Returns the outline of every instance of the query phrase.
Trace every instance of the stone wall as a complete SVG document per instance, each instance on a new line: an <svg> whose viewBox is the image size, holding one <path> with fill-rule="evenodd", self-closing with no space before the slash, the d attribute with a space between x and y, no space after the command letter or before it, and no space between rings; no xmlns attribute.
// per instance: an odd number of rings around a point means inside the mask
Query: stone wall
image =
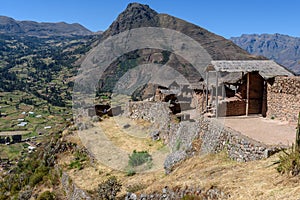
<svg viewBox="0 0 300 200"><path fill-rule="evenodd" d="M224 150L227 151L229 157L236 161L240 161L244 162L266 158L270 155L275 151L276 151L278 147L273 147L254 140L236 131L225 126L219 121L215 119L211 119L203 117L199 119L201 133L200 131L201 146L200 153L216 153Z"/></svg>
<svg viewBox="0 0 300 200"><path fill-rule="evenodd" d="M300 76L296 77L276 77L273 83L268 83L267 94L267 117L292 122L292 123L297 122L298 114L300 111Z"/></svg>
<svg viewBox="0 0 300 200"><path fill-rule="evenodd" d="M142 119L152 122L155 128L156 128L160 131L166 133L168 132L170 127L169 127L171 120L171 111L168 103L158 102L152 102L142 101L140 102L129 102L128 106L128 110L126 114L129 118L134 119Z"/></svg>
<svg viewBox="0 0 300 200"><path fill-rule="evenodd" d="M246 104L245 100L244 100L237 98L233 97L228 99L222 100L220 101L219 105L219 109L218 116L236 116L245 115L246 113Z"/></svg>
<svg viewBox="0 0 300 200"><path fill-rule="evenodd" d="M179 163L189 157L201 154L213 153L217 153L225 150L230 158L239 162L246 162L266 158L284 147L274 146L269 146L254 140L236 131L224 126L221 122L213 118L201 117L197 122L181 122L176 125L171 125L169 136L169 141L168 145L170 146L171 152L167 157L164 164L164 167L167 174L171 172L174 167Z"/></svg>
<svg viewBox="0 0 300 200"><path fill-rule="evenodd" d="M129 111L128 116L133 119L144 119L152 122L156 129L162 131L160 135L168 145L172 152L167 157L165 161L164 166L166 173L170 173L175 165L189 157L201 154L214 153L222 151L226 151L231 159L242 162L244 162L261 159L267 157L280 148L278 147L272 147L256 141L236 131L224 126L222 123L214 118L201 117L195 121L185 121L177 122L173 120L171 112L167 103L147 102L132 102L129 106Z"/></svg>

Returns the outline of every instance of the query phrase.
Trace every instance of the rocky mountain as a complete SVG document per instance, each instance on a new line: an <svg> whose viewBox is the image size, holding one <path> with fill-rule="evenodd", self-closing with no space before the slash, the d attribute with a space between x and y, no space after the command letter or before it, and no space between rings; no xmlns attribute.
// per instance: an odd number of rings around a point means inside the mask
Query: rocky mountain
<svg viewBox="0 0 300 200"><path fill-rule="evenodd" d="M260 34L262 35L256 34L244 34L239 37L232 37L231 40L245 50L252 54L264 56L270 59L274 60L280 64L286 67L290 70L299 75L300 75L300 38L296 37L292 37L287 35L277 34Z"/></svg>
<svg viewBox="0 0 300 200"><path fill-rule="evenodd" d="M147 5L140 4L136 3L130 3L127 7L117 18L105 32L104 31L103 37L104 39L108 36L117 34L121 32L135 28L146 27L158 27L172 29L180 32L185 34L189 36L201 44L207 51L211 55L214 60L220 60L227 59L231 60L246 59L246 60L253 59L262 59L262 57L256 56L251 55L236 45L232 41L225 39L225 38L210 32L198 26L188 22L172 16L166 14L162 14L158 13L152 9Z"/></svg>
<svg viewBox="0 0 300 200"><path fill-rule="evenodd" d="M165 14L158 13L146 5L135 3L131 3L125 9L102 35L102 41L109 37L131 29L145 27L157 27L171 29L187 35L199 43L208 53L212 59L217 60L260 60L265 58L261 56L255 56L250 54L232 42L203 28L178 18ZM200 76L197 72L184 58L169 52L156 49L140 49L129 53L116 60L106 71L100 81L101 85L100 90L109 91L124 74L129 70L139 65L153 63L170 66L185 77L190 83L199 82ZM136 80L136 75L132 74L131 78L126 78L129 80ZM137 80L136 86L145 84ZM162 77L162 80L166 81L168 77ZM161 70L159 74L165 74Z"/></svg>
<svg viewBox="0 0 300 200"><path fill-rule="evenodd" d="M46 36L60 36L83 35L88 35L92 34L92 32L81 25L77 23L69 24L64 22L54 23L46 23L44 22L40 23L32 21L19 21L15 20L12 18L4 16L0 16L0 33L3 34L18 35L37 36L41 37Z"/></svg>

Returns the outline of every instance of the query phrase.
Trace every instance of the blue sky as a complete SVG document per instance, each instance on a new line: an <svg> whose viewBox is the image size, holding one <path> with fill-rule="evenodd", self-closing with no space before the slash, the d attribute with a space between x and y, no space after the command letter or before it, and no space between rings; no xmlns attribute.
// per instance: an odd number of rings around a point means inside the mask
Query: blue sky
<svg viewBox="0 0 300 200"><path fill-rule="evenodd" d="M238 36L244 33L280 33L300 37L300 22L299 18L300 6L300 1L294 0L138 0L134 1L126 0L55 0L48 1L44 0L0 0L0 15L10 16L18 20L30 20L42 22L57 22L64 21L68 23L78 22L93 31L104 30L110 25L120 12L122 12L130 2L137 2L147 4L159 13L166 13L180 18L198 25L210 31L228 38L232 36Z"/></svg>

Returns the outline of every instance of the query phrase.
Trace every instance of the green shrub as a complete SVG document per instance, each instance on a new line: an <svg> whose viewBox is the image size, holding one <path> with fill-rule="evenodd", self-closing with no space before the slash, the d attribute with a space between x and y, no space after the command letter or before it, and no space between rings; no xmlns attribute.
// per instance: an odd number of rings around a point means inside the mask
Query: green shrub
<svg viewBox="0 0 300 200"><path fill-rule="evenodd" d="M43 165L40 165L34 172L32 176L30 176L29 183L29 185L33 187L34 186L43 180L43 177L48 175L49 171L49 168Z"/></svg>
<svg viewBox="0 0 300 200"><path fill-rule="evenodd" d="M299 152L294 150L294 147L290 152L284 151L282 151L282 153L279 157L279 162L278 160L279 165L277 167L277 171L283 174L289 174L293 176L295 176L299 174L300 172L300 154Z"/></svg>
<svg viewBox="0 0 300 200"><path fill-rule="evenodd" d="M127 176L134 176L136 173L137 172L133 169L131 168L127 170L126 175Z"/></svg>
<svg viewBox="0 0 300 200"><path fill-rule="evenodd" d="M141 165L147 162L151 162L152 158L150 154L146 151L137 151L135 149L131 155L129 155L129 166L134 167Z"/></svg>
<svg viewBox="0 0 300 200"><path fill-rule="evenodd" d="M83 169L83 167L80 161L78 160L73 160L75 161L71 161L71 163L69 165L69 169L75 169L75 168L79 170Z"/></svg>
<svg viewBox="0 0 300 200"><path fill-rule="evenodd" d="M75 169L75 168L79 170L83 169L84 165L84 163L87 159L87 157L86 153L78 150L79 151L76 151L74 155L75 157L73 161L71 161L71 163L69 165L69 169Z"/></svg>
<svg viewBox="0 0 300 200"><path fill-rule="evenodd" d="M43 180L43 178L44 174L40 172L36 173L35 173L30 177L29 184L29 185L33 187L34 186Z"/></svg>
<svg viewBox="0 0 300 200"><path fill-rule="evenodd" d="M54 193L53 193L49 191L46 191L42 193L37 199L38 200L54 200L55 198L55 197Z"/></svg>

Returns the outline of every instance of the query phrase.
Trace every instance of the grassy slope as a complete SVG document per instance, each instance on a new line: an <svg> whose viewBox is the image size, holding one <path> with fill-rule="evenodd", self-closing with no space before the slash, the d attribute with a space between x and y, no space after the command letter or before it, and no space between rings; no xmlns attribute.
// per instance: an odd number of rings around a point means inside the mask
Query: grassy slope
<svg viewBox="0 0 300 200"><path fill-rule="evenodd" d="M117 176L121 181L123 186L121 194L125 194L128 189L133 187L140 188L139 192L150 193L156 191L160 191L166 186L171 187L197 186L204 189L208 189L212 186L216 186L226 193L230 195L233 200L256 199L299 199L299 196L294 195L300 193L299 177L292 178L285 175L280 175L276 170L276 166L272 165L278 158L278 154L264 160L256 161L245 163L238 163L227 158L224 152L219 154L194 157L184 162L179 166L169 175L165 175L162 168L152 172L142 173L131 176L126 176L126 172L122 172L114 170L100 163L85 166L83 170L67 170L74 181L78 186L86 190L91 191L97 189L98 184L105 180L112 175ZM126 143L120 142L127 136L121 134L119 129L110 129L108 136L117 145L125 147L129 144L133 144L145 148L147 147L146 143L141 142L139 137L135 142L131 137L131 143ZM67 166L73 156L64 154L60 158L60 164ZM73 142L80 143L80 139L75 134L67 136L67 139ZM112 119L104 121L105 127L114 122ZM115 133L119 137L113 137ZM126 147L130 149L133 147Z"/></svg>

